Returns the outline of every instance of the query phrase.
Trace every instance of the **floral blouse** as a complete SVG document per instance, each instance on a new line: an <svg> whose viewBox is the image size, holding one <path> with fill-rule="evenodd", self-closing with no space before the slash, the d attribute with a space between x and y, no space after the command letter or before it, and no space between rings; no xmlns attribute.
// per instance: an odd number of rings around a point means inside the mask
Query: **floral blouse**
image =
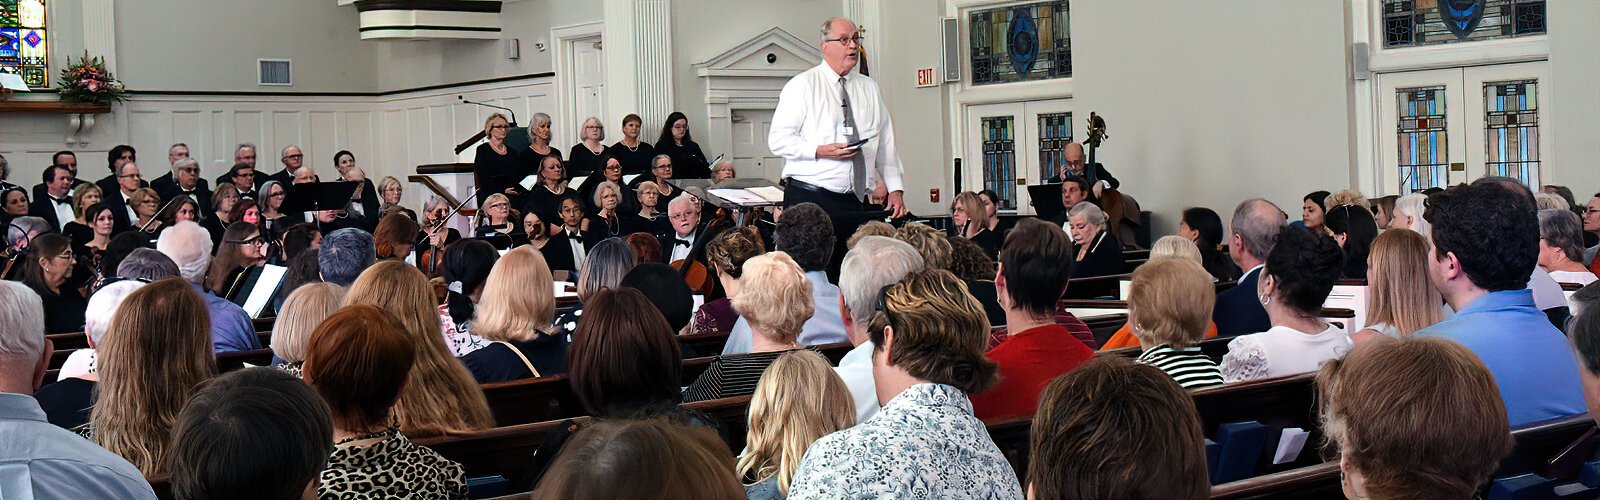
<svg viewBox="0 0 1600 500"><path fill-rule="evenodd" d="M733 309L730 300L725 297L705 303L695 312L691 324L691 333L696 334L727 332L731 331L739 316Z"/></svg>
<svg viewBox="0 0 1600 500"><path fill-rule="evenodd" d="M942 499L989 498L1023 499L1018 476L989 436L984 423L974 417L968 395L953 386L924 383L912 386L887 403L875 416L865 422L819 439L811 447L796 472L788 494L789 499L878 498L938 498Z"/></svg>
<svg viewBox="0 0 1600 500"><path fill-rule="evenodd" d="M462 357L488 345L488 341L471 333L469 327L469 323L456 323L450 315L447 305L439 305L438 310L441 320L441 328L446 344L455 357Z"/></svg>

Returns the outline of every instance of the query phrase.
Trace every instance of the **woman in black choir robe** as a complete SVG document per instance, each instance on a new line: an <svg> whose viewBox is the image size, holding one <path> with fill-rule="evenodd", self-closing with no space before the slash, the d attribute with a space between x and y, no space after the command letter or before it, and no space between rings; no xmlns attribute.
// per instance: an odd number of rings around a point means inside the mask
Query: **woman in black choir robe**
<svg viewBox="0 0 1600 500"><path fill-rule="evenodd" d="M551 118L546 113L535 113L532 118L532 124L526 129L531 145L520 153L525 175L534 175L542 166L546 157L553 157L565 163L562 151L550 146L551 136Z"/></svg>
<svg viewBox="0 0 1600 500"><path fill-rule="evenodd" d="M677 177L685 179L705 179L710 177L709 162L697 143L692 140L686 117L683 113L675 111L668 116L654 145L657 154L665 154L672 158L672 163L677 172Z"/></svg>
<svg viewBox="0 0 1600 500"><path fill-rule="evenodd" d="M502 194L497 193L491 195L485 200L484 209L479 212L477 221L474 225L475 229L474 236L494 244L497 249L508 249L527 242L527 237L522 226L519 214L511 209L509 199Z"/></svg>
<svg viewBox="0 0 1600 500"><path fill-rule="evenodd" d="M604 168L595 174L588 176L578 188L578 193L581 199L591 203L586 211L588 215L593 215L600 210L599 203L594 196L595 188L603 182L609 181L621 187L623 183L622 179L623 171L620 161L613 157L606 159ZM636 195L632 189L619 189L620 201L618 211L630 213L637 212L639 207Z"/></svg>
<svg viewBox="0 0 1600 500"><path fill-rule="evenodd" d="M526 203L521 207L524 213L537 213L542 221L558 221L560 217L559 213L562 199L568 197L577 196L575 190L568 187L565 177L565 170L564 166L558 157L547 156L543 158L543 163L538 171L539 182L528 195ZM551 224L549 231L554 232L556 224Z"/></svg>
<svg viewBox="0 0 1600 500"><path fill-rule="evenodd" d="M75 219L64 224L61 232L69 238L75 246L82 246L94 236L91 227L91 218L85 213L91 205L103 203L102 193L98 186L90 183L77 188L76 192L72 196Z"/></svg>
<svg viewBox="0 0 1600 500"><path fill-rule="evenodd" d="M658 236L668 234L672 229L666 210L665 199L661 196L659 185L652 181L646 181L638 185L636 195L639 201L640 207L639 217L645 229L641 230Z"/></svg>
<svg viewBox="0 0 1600 500"><path fill-rule="evenodd" d="M477 196L480 206L490 194L503 194L509 197L520 199L523 195L517 183L525 176L520 153L504 142L510 123L504 115L497 113L490 116L485 123L485 133L488 141L476 147L474 161L474 181L478 188Z"/></svg>
<svg viewBox="0 0 1600 500"><path fill-rule="evenodd" d="M585 235L590 246L610 237L623 237L634 232L646 231L647 227L644 220L621 206L621 193L626 190L616 183L607 181L599 184L591 198L596 206L595 213L587 217Z"/></svg>
<svg viewBox="0 0 1600 500"><path fill-rule="evenodd" d="M638 176L629 185L636 188L646 182L654 182L660 197L659 199L663 206L659 207L664 213L664 203L684 193L670 182L674 179L674 167L670 157L659 152L652 161L652 167L649 173Z"/></svg>
<svg viewBox="0 0 1600 500"><path fill-rule="evenodd" d="M649 143L640 141L638 137L642 126L642 119L636 114L628 114L623 119L622 126L623 138L610 147L611 156L620 160L623 175L640 175L645 174L649 171L651 158L656 154L653 146Z"/></svg>
<svg viewBox="0 0 1600 500"><path fill-rule="evenodd" d="M601 142L604 138L604 127L598 118L590 117L584 121L580 129L580 142L572 147L568 154L568 171L571 176L591 176L599 171L604 167L607 156L607 147Z"/></svg>

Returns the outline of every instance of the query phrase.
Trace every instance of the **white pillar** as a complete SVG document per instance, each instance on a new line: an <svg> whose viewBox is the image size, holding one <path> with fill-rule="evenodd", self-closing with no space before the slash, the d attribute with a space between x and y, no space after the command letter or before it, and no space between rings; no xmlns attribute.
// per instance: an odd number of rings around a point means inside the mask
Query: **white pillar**
<svg viewBox="0 0 1600 500"><path fill-rule="evenodd" d="M642 117L644 130L653 130L673 110L672 73L671 0L605 0L604 7L605 30L604 37L604 48L607 65L608 108L615 116L602 117L612 128L620 128L620 118L627 113L636 113Z"/></svg>

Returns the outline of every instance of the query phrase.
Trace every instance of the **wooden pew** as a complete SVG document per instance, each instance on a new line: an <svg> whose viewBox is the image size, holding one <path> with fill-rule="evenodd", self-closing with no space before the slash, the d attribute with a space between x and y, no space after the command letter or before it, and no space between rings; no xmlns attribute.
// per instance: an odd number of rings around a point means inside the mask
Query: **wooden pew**
<svg viewBox="0 0 1600 500"><path fill-rule="evenodd" d="M63 366L67 358L73 354L76 350L88 348L86 334L82 332L59 334L50 335L54 348L48 368L58 369ZM257 335L262 346L268 346L270 342L271 332L258 330ZM63 344L76 347L62 347ZM59 339L63 343L54 343Z"/></svg>
<svg viewBox="0 0 1600 500"><path fill-rule="evenodd" d="M1108 297L1119 298L1121 281L1131 279L1131 274L1118 274L1098 277L1070 279L1066 290L1063 296L1064 299L1095 299Z"/></svg>
<svg viewBox="0 0 1600 500"><path fill-rule="evenodd" d="M681 335L677 337L683 349L685 358L717 355L721 353L729 336L729 332L712 332L714 333Z"/></svg>

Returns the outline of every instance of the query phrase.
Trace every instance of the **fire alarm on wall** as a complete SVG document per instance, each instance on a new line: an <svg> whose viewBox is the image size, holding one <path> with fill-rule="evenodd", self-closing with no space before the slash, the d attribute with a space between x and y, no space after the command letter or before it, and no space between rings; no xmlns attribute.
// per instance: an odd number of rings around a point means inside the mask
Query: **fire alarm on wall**
<svg viewBox="0 0 1600 500"><path fill-rule="evenodd" d="M935 203L940 203L940 190L937 188L931 188L929 195L930 202Z"/></svg>

